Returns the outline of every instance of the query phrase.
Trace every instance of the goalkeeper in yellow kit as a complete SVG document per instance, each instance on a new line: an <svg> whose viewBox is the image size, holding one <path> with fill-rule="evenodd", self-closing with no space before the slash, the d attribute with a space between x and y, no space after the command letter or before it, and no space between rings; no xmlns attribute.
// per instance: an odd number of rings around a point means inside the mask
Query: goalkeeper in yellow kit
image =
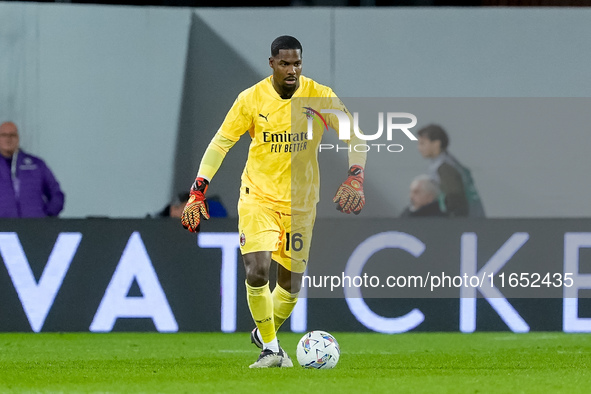
<svg viewBox="0 0 591 394"><path fill-rule="evenodd" d="M246 131L252 139L245 168L243 172L238 206L240 246L246 273L247 301L256 326L251 335L252 341L263 350L251 368L290 367L294 364L277 342L276 331L290 315L296 303L307 262L319 193L319 180L317 155L322 133L330 126L338 130L337 118L331 114L325 118L311 107L300 108L292 114L292 103L309 98L320 107L338 109L348 114L347 110L331 89L301 75L302 65L302 47L298 40L290 36L280 36L272 42L269 64L273 71L272 75L240 93L202 158L197 177L191 188L190 197L181 218L183 226L193 232L198 232L201 218L209 219L205 195L209 184L229 150ZM340 186L333 201L342 212L359 214L365 202L363 190L365 155L350 148L348 178ZM277 282L272 292L269 285L269 272L272 261L277 263ZM313 128L313 133L307 133L306 125ZM348 144L358 141L354 135ZM293 123L297 116L303 121ZM314 116L318 122L312 126Z"/></svg>

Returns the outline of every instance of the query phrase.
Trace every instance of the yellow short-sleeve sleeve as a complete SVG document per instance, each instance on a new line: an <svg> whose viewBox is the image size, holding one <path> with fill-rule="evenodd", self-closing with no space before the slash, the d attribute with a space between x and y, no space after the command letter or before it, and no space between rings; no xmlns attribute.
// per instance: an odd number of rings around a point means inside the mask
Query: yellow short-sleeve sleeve
<svg viewBox="0 0 591 394"><path fill-rule="evenodd" d="M238 141L243 134L253 128L254 124L254 118L252 112L253 105L249 102L253 100L252 99L249 89L241 93L235 101L224 120L218 131L220 133L225 137L233 141Z"/></svg>

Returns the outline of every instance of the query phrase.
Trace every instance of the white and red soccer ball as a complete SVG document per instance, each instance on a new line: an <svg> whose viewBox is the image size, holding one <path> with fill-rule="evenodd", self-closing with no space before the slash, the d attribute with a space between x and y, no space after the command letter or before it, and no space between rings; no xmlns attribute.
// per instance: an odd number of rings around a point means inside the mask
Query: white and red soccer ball
<svg viewBox="0 0 591 394"><path fill-rule="evenodd" d="M332 335L323 331L312 331L305 334L298 343L296 352L298 363L305 368L324 369L330 369L335 367L338 362L340 355L340 348L338 343Z"/></svg>

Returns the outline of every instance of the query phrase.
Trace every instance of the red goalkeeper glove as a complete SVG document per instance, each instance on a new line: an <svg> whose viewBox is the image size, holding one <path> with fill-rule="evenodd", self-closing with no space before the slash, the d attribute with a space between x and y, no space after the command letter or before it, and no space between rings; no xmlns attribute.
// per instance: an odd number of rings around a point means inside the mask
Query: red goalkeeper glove
<svg viewBox="0 0 591 394"><path fill-rule="evenodd" d="M205 196L209 183L206 179L198 177L195 181L191 188L189 198L181 216L181 222L183 226L191 232L198 232L202 215L204 219L209 219L208 206Z"/></svg>
<svg viewBox="0 0 591 394"><path fill-rule="evenodd" d="M364 172L364 168L358 165L353 165L349 170L347 180L341 184L332 201L338 204L336 209L348 214L352 212L355 214L359 214L365 203L365 199L363 190Z"/></svg>

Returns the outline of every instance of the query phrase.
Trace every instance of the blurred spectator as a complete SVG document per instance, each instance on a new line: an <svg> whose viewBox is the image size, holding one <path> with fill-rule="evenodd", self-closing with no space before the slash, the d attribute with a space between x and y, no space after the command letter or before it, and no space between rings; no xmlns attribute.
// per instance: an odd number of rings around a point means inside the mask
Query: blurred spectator
<svg viewBox="0 0 591 394"><path fill-rule="evenodd" d="M451 217L485 217L484 209L469 169L465 167L447 151L449 143L449 137L442 127L438 125L429 125L418 131L418 148L421 155L431 161L428 169L429 175L439 186L441 190L440 198L444 206L444 211Z"/></svg>
<svg viewBox="0 0 591 394"><path fill-rule="evenodd" d="M183 210L187 202L189 197L189 193L179 193L176 200L169 204L160 211L157 216L160 217L167 217L180 218Z"/></svg>
<svg viewBox="0 0 591 394"><path fill-rule="evenodd" d="M446 216L441 210L439 205L438 196L440 192L439 188L435 182L427 175L419 175L411 182L410 189L410 205L404 210L400 216L401 218L408 217L444 217Z"/></svg>
<svg viewBox="0 0 591 394"><path fill-rule="evenodd" d="M169 217L180 218L184 208L189 198L189 192L182 192L178 194L177 199L176 200L162 209L158 214L159 217ZM209 206L209 213L211 217L219 217L217 218L227 217L227 212L218 195L213 195L207 199Z"/></svg>
<svg viewBox="0 0 591 394"><path fill-rule="evenodd" d="M57 216L62 210L64 206L64 195L60 188L59 184L50 170L42 159L24 152L19 146L19 136L17 126L12 122L0 123L0 217L8 218Z"/></svg>
<svg viewBox="0 0 591 394"><path fill-rule="evenodd" d="M207 201L208 204L210 217L214 217L223 218L228 216L227 211L224 206L219 196L217 195L208 196Z"/></svg>

